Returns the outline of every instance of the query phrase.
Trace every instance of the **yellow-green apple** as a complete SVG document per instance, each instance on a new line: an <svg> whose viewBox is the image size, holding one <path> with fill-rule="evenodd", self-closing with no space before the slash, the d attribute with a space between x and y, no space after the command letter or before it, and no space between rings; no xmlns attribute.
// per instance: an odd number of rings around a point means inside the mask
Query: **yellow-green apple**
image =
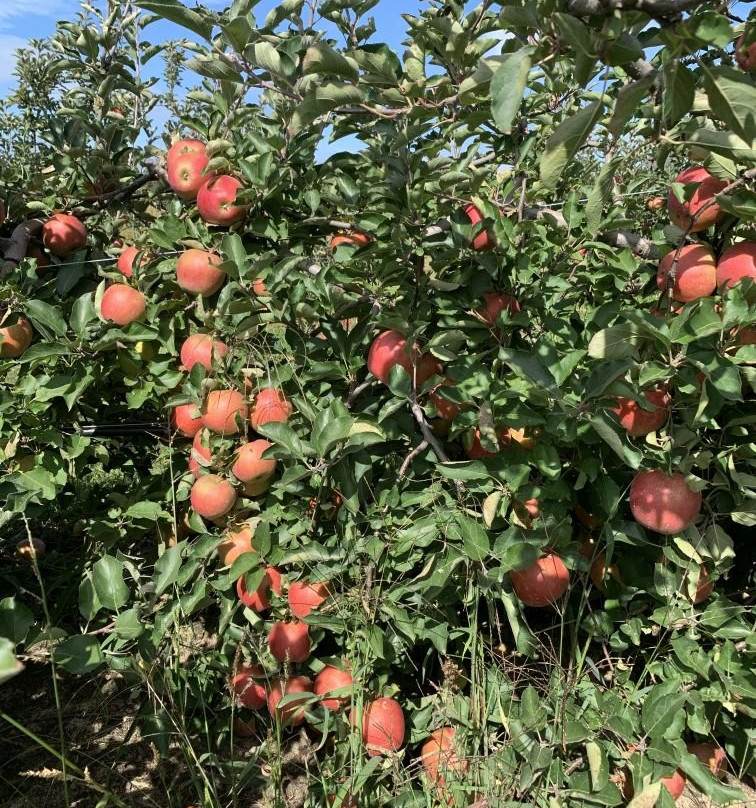
<svg viewBox="0 0 756 808"><path fill-rule="evenodd" d="M15 321L0 328L0 357L5 358L16 358L22 355L28 348L31 343L33 335L32 326L26 318L18 316Z"/></svg>

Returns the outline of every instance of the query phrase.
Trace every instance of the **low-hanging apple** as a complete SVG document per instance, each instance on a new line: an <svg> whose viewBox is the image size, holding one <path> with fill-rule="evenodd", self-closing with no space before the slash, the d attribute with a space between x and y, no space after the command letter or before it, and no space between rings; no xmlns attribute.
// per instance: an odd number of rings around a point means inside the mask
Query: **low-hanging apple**
<svg viewBox="0 0 756 808"><path fill-rule="evenodd" d="M283 685L280 680L274 681L268 695L268 709L271 717L279 719L283 725L290 725L295 726L300 724L305 720L306 705L312 698L312 682L308 677L299 675L289 677ZM278 706L284 697L288 697L284 705ZM294 698L290 698L295 694L302 694Z"/></svg>
<svg viewBox="0 0 756 808"><path fill-rule="evenodd" d="M212 252L196 249L189 249L182 253L176 263L176 277L178 285L184 290L191 294L208 296L214 294L222 285L226 277L225 271L219 267L223 262L221 257Z"/></svg>
<svg viewBox="0 0 756 808"><path fill-rule="evenodd" d="M644 527L662 534L669 535L683 531L694 522L700 511L702 503L702 495L689 487L683 474L676 472L669 475L660 469L638 473L630 485L630 507L634 518Z"/></svg>
<svg viewBox="0 0 756 808"><path fill-rule="evenodd" d="M0 358L18 358L27 350L31 343L33 336L33 330L29 321L25 317L17 316L15 321L0 327Z"/></svg>
<svg viewBox="0 0 756 808"><path fill-rule="evenodd" d="M256 710L265 706L267 701L267 688L266 683L258 680L266 676L262 666L243 663L229 676L229 685L240 705L249 709Z"/></svg>
<svg viewBox="0 0 756 808"><path fill-rule="evenodd" d="M313 691L320 699L322 706L334 711L338 710L349 702L354 683L349 664L342 659L341 666L327 665L317 674L315 678Z"/></svg>
<svg viewBox="0 0 756 808"><path fill-rule="evenodd" d="M263 576L256 590L252 592L247 591L246 576L240 577L237 582L237 594L241 603L259 613L263 612L270 608L271 604L270 596L271 592L280 595L282 590L282 577L280 572L276 567L268 565L265 569Z"/></svg>
<svg viewBox="0 0 756 808"><path fill-rule="evenodd" d="M253 543L255 528L253 524L248 522L241 525L229 527L223 535L222 540L216 547L221 566L229 566L241 555L248 552L256 552Z"/></svg>
<svg viewBox="0 0 756 808"><path fill-rule="evenodd" d="M300 663L305 661L309 658L311 650L311 643L308 624L301 622L278 621L273 624L268 636L268 646L273 657L280 662L288 661L294 663Z"/></svg>
<svg viewBox="0 0 756 808"><path fill-rule="evenodd" d="M521 570L514 570L509 573L513 588L518 597L525 605L533 607L543 607L556 602L566 591L569 585L570 578L569 571L560 557L553 553L549 553L541 558L531 565Z"/></svg>
<svg viewBox="0 0 756 808"><path fill-rule="evenodd" d="M144 297L140 291L123 283L115 283L106 289L101 299L100 311L103 318L113 322L120 326L125 326L140 319L145 314L146 302Z"/></svg>
<svg viewBox="0 0 756 808"><path fill-rule="evenodd" d="M383 755L389 752L396 752L403 746L406 727L404 714L399 702L391 698L381 697L366 704L363 709L361 726L363 743L369 756ZM352 722L354 723L357 711L353 711Z"/></svg>

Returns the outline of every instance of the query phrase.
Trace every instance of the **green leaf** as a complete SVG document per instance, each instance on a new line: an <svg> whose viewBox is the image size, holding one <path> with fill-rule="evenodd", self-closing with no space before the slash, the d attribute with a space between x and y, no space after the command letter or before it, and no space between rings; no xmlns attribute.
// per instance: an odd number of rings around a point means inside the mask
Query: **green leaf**
<svg viewBox="0 0 756 808"><path fill-rule="evenodd" d="M745 140L733 132L716 130L703 127L686 129L682 142L700 147L722 155L738 162L756 162L756 140L747 138Z"/></svg>
<svg viewBox="0 0 756 808"><path fill-rule="evenodd" d="M22 603L17 601L15 597L11 596L0 601L0 636L10 640L14 645L24 641L30 628L34 623L34 617L27 607Z"/></svg>
<svg viewBox="0 0 756 808"><path fill-rule="evenodd" d="M704 86L712 112L738 135L746 140L751 139L756 131L756 88L747 73L728 67L710 67L702 63L701 68L704 79Z"/></svg>
<svg viewBox="0 0 756 808"><path fill-rule="evenodd" d="M593 129L603 110L603 102L596 100L562 122L546 142L540 161L540 180L548 190L555 190L566 167L586 140Z"/></svg>
<svg viewBox="0 0 756 808"><path fill-rule="evenodd" d="M662 108L663 114L668 126L674 125L691 110L694 100L696 80L692 72L678 59L671 58L664 64L663 71L664 81L663 85Z"/></svg>
<svg viewBox="0 0 756 808"><path fill-rule="evenodd" d="M340 106L362 103L366 98L362 89L352 85L326 83L318 86L308 93L297 106L292 116L289 129L292 134L297 134L305 127L315 121L318 117Z"/></svg>
<svg viewBox="0 0 756 808"><path fill-rule="evenodd" d="M190 9L183 3L178 0L138 0L135 5L158 15L163 19L168 20L191 31L207 41L212 39L212 22L206 16L195 10Z"/></svg>
<svg viewBox="0 0 756 808"><path fill-rule="evenodd" d="M488 535L484 527L477 521L461 513L455 513L455 520L461 537L464 550L467 557L473 561L483 561L490 553L490 544Z"/></svg>
<svg viewBox="0 0 756 808"><path fill-rule="evenodd" d="M615 138L619 137L628 121L637 114L641 101L648 93L654 82L654 76L647 76L622 87L617 95L612 115L607 128L610 134Z"/></svg>
<svg viewBox="0 0 756 808"><path fill-rule="evenodd" d="M100 646L96 638L91 635L85 634L69 638L56 646L53 652L53 658L55 662L69 672L75 674L81 674L88 673L98 668L104 660Z"/></svg>
<svg viewBox="0 0 756 808"><path fill-rule="evenodd" d="M145 629L136 607L133 607L121 613L114 619L114 630L116 635L123 639L135 639L142 635Z"/></svg>
<svg viewBox="0 0 756 808"><path fill-rule="evenodd" d="M609 770L608 759L605 752L599 744L594 741L589 741L585 745L593 791L599 791L605 786L608 780Z"/></svg>
<svg viewBox="0 0 756 808"><path fill-rule="evenodd" d="M590 422L593 429L624 462L631 468L635 469L639 468L643 458L642 452L636 450L628 444L626 434L618 425L612 424L604 413L596 412L591 415ZM622 434L618 434L621 429Z"/></svg>
<svg viewBox="0 0 756 808"><path fill-rule="evenodd" d="M509 349L501 349L499 353L500 359L508 364L517 375L552 393L558 393L558 388L552 375L533 352L529 351Z"/></svg>
<svg viewBox="0 0 756 808"><path fill-rule="evenodd" d="M333 75L352 80L358 80L358 70L354 63L342 54L322 42L309 46L302 61L302 72L306 75L316 73Z"/></svg>
<svg viewBox="0 0 756 808"><path fill-rule="evenodd" d="M0 684L2 684L23 671L25 666L16 658L14 651L14 645L7 638L0 638Z"/></svg>
<svg viewBox="0 0 756 808"><path fill-rule="evenodd" d="M680 692L681 682L675 677L650 688L643 700L641 712L643 727L650 737L667 737L668 733L684 719L683 707L686 701L686 694Z"/></svg>
<svg viewBox="0 0 756 808"><path fill-rule="evenodd" d="M166 549L162 556L155 562L155 595L159 596L170 586L176 582L181 565L181 556L182 548L180 544Z"/></svg>
<svg viewBox="0 0 756 808"><path fill-rule="evenodd" d="M43 301L37 300L28 300L25 305L25 309L28 316L36 328L42 332L48 331L59 337L65 337L67 330L66 323L58 309Z"/></svg>
<svg viewBox="0 0 756 808"><path fill-rule="evenodd" d="M590 235L595 237L598 233L601 226L603 215L603 210L610 197L616 168L618 161L612 160L603 164L593 188L589 194L585 209L586 223L586 229Z"/></svg>
<svg viewBox="0 0 756 808"><path fill-rule="evenodd" d="M270 42L264 41L258 41L245 50L245 57L253 64L274 75L280 75L283 71L281 58L275 47Z"/></svg>
<svg viewBox="0 0 756 808"><path fill-rule="evenodd" d="M122 562L109 555L105 555L93 565L93 584L99 600L103 607L112 611L120 609L127 603L129 596L129 589L124 580L124 567Z"/></svg>
<svg viewBox="0 0 756 808"><path fill-rule="evenodd" d="M239 70L231 66L228 61L217 56L199 56L187 60L186 67L201 75L215 80L228 81L235 83L242 84L244 80Z"/></svg>
<svg viewBox="0 0 756 808"><path fill-rule="evenodd" d="M508 135L512 129L512 122L519 108L527 82L528 74L532 63L531 58L535 48L531 46L526 46L511 54L507 54L494 73L490 86L492 115L497 127Z"/></svg>

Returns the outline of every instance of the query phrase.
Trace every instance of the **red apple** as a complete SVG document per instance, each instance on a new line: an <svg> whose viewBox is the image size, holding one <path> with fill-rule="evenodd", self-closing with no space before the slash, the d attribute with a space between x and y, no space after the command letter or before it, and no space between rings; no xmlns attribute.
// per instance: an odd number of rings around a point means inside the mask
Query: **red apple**
<svg viewBox="0 0 756 808"><path fill-rule="evenodd" d="M202 219L209 224L228 226L244 218L247 211L246 205L235 204L237 192L244 187L242 183L234 177L227 175L220 175L205 182L200 188L197 194L197 208Z"/></svg>
<svg viewBox="0 0 756 808"><path fill-rule="evenodd" d="M135 246L129 246L122 251L118 259L116 266L119 272L129 279L133 276L134 261L142 249ZM150 260L144 255L140 261L139 267L146 265Z"/></svg>
<svg viewBox="0 0 756 808"><path fill-rule="evenodd" d="M651 410L647 410L642 407L633 399L618 397L616 401L618 406L610 411L617 414L621 425L629 435L634 437L646 435L658 430L666 423L669 413L670 396L662 389L644 391L644 395L649 404L655 405Z"/></svg>
<svg viewBox="0 0 756 808"><path fill-rule="evenodd" d="M185 437L194 438L202 427L202 423L201 414L199 406L193 403L174 406L171 415L171 423L174 429Z"/></svg>
<svg viewBox="0 0 756 808"><path fill-rule="evenodd" d="M192 294L201 295L212 295L221 287L225 279L225 273L220 267L223 258L214 253L197 249L190 249L181 254L176 265L177 284L184 290Z"/></svg>
<svg viewBox="0 0 756 808"><path fill-rule="evenodd" d="M332 711L337 711L344 705L349 703L351 690L353 686L353 678L348 663L342 661L342 667L327 665L316 675L314 685L314 693L319 696L322 705ZM324 697L328 694L338 690L337 695Z"/></svg>
<svg viewBox="0 0 756 808"><path fill-rule="evenodd" d="M237 500L237 494L230 482L215 474L207 474L198 478L191 487L190 498L192 508L201 516L210 520L216 520L230 512Z"/></svg>
<svg viewBox="0 0 756 808"><path fill-rule="evenodd" d="M267 566L262 580L255 591L251 593L247 590L246 579L244 575L237 580L237 594L241 602L246 606L259 613L266 611L271 605L270 595L271 591L280 596L281 592L282 575L274 566Z"/></svg>
<svg viewBox="0 0 756 808"><path fill-rule="evenodd" d="M241 663L235 673L229 677L229 684L234 694L238 699L239 704L249 709L256 710L265 706L267 699L267 689L265 684L256 680L265 676L265 671L261 666Z"/></svg>
<svg viewBox="0 0 756 808"><path fill-rule="evenodd" d="M238 448L234 455L234 461L231 467L231 472L239 481L248 485L265 482L269 483L276 467L276 459L262 459L262 456L267 449L271 448L273 444L264 439L258 439L244 444Z"/></svg>
<svg viewBox="0 0 756 808"><path fill-rule="evenodd" d="M679 202L674 194L670 189L667 202L670 221L683 231L687 230L693 218L704 205L726 186L727 182L714 177L704 168L700 166L691 166L683 171L675 178L674 182L695 187L691 196L686 193L684 202ZM703 212L697 219L690 232L698 232L711 226L720 218L721 210L715 202Z"/></svg>
<svg viewBox="0 0 756 808"><path fill-rule="evenodd" d="M519 598L526 606L541 607L553 604L566 592L569 584L569 572L559 556L551 553L539 559L532 565L521 570L511 571L509 575L514 589Z"/></svg>
<svg viewBox="0 0 756 808"><path fill-rule="evenodd" d="M322 582L310 583L303 581L296 581L291 584L288 593L288 600L291 611L297 618L305 618L330 597L331 593L329 582Z"/></svg>
<svg viewBox="0 0 756 808"><path fill-rule="evenodd" d="M106 289L101 299L101 314L104 319L111 321L120 326L125 326L140 319L144 315L146 304L144 296L136 289L125 284L116 283Z"/></svg>
<svg viewBox="0 0 756 808"><path fill-rule="evenodd" d="M210 431L225 435L237 434L241 429L248 416L248 407L241 393L235 390L211 390L206 397L202 409L202 422Z"/></svg>
<svg viewBox="0 0 756 808"><path fill-rule="evenodd" d="M272 422L286 423L293 412L293 408L291 404L285 397L282 391L276 388L262 388L256 395L250 415L250 422L254 430L258 430L261 425Z"/></svg>
<svg viewBox="0 0 756 808"><path fill-rule="evenodd" d="M53 254L59 257L65 257L85 246L87 234L84 224L74 215L62 213L54 213L42 227L42 240L45 247Z"/></svg>
<svg viewBox="0 0 756 808"><path fill-rule="evenodd" d="M700 244L690 244L682 248L676 268L672 295L673 299L682 302L688 302L711 295L716 289L717 283L716 261L712 250L707 246ZM659 289L666 289L676 250L673 250L666 255L659 264L657 275L657 285Z"/></svg>
<svg viewBox="0 0 756 808"><path fill-rule="evenodd" d="M166 163L169 167L175 159L182 155L199 152L204 153L206 149L206 145L202 141L195 139L180 139L174 143L167 152L166 157Z"/></svg>
<svg viewBox="0 0 756 808"><path fill-rule="evenodd" d="M715 777L719 777L727 769L727 759L725 750L719 746L713 743L687 743L687 751L692 754L700 760L703 764L707 766Z"/></svg>
<svg viewBox="0 0 756 808"><path fill-rule="evenodd" d="M483 229L472 240L471 246L474 251L488 251L492 249L496 246L496 242L492 233L487 229ZM470 220L471 224L475 226L485 218L481 211L473 204L469 204L464 208L464 212Z"/></svg>
<svg viewBox="0 0 756 808"><path fill-rule="evenodd" d="M522 310L519 302L513 296L500 294L493 292L488 292L483 295L484 303L484 307L480 309L476 310L476 314L489 326L495 325L499 314L506 310L510 315L514 315Z"/></svg>
<svg viewBox="0 0 756 808"><path fill-rule="evenodd" d="M306 704L311 700L312 682L307 676L292 676L287 679L283 687L280 681L274 681L268 696L268 707L271 717L278 717L283 725L297 725L302 723L305 718ZM291 699L282 708L278 706L284 696L302 693L300 698Z"/></svg>
<svg viewBox="0 0 756 808"><path fill-rule="evenodd" d="M16 551L22 558L28 561L32 561L36 558L42 558L46 553L46 545L43 540L35 537L29 538L28 537L19 541L16 545Z"/></svg>
<svg viewBox="0 0 756 808"><path fill-rule="evenodd" d="M273 624L268 636L268 644L272 656L280 662L288 660L293 663L304 662L309 658L311 649L311 642L309 634L309 627L306 623L279 621Z"/></svg>
<svg viewBox="0 0 756 808"><path fill-rule="evenodd" d="M749 45L745 46L746 33L743 33L736 42L734 51L735 59L739 67L745 72L752 72L756 70L756 40L752 41Z"/></svg>
<svg viewBox="0 0 756 808"><path fill-rule="evenodd" d="M634 479L630 487L630 508L635 519L644 527L666 535L681 532L694 522L700 511L702 500L702 494L690 489L681 473L675 472L670 476L660 469L639 473Z"/></svg>
<svg viewBox="0 0 756 808"><path fill-rule="evenodd" d="M661 782L668 791L674 800L677 801L682 794L685 788L686 781L681 772L678 769L673 775L661 779Z"/></svg>
<svg viewBox="0 0 756 808"><path fill-rule="evenodd" d="M414 369L416 386L420 386L432 376L442 372L442 368L439 362L430 354L421 354L418 346L414 345L408 350L405 336L396 331L385 331L378 336L371 345L368 356L367 365L370 372L384 383L387 383L391 369L397 365L403 367L411 377Z"/></svg>
<svg viewBox="0 0 756 808"><path fill-rule="evenodd" d="M222 358L228 353L229 349L227 345L221 341L213 339L210 335L202 333L191 334L184 342L180 350L180 361L187 371L191 371L195 364L201 364L208 372L212 369L213 361Z"/></svg>
<svg viewBox="0 0 756 808"><path fill-rule="evenodd" d="M350 233L342 234L338 234L331 237L329 245L330 249L333 251L340 245L363 246L369 244L372 239L367 235L363 233L355 231Z"/></svg>
<svg viewBox="0 0 756 808"><path fill-rule="evenodd" d="M665 205L665 199L660 196L651 196L646 201L646 206L648 210L653 211L657 211L662 209Z"/></svg>
<svg viewBox="0 0 756 808"><path fill-rule="evenodd" d="M443 797L446 793L446 778L450 773L461 775L468 771L468 762L458 754L455 728L448 726L433 731L430 736L422 745L420 759L428 780ZM448 804L453 806L453 801Z"/></svg>
<svg viewBox="0 0 756 808"><path fill-rule="evenodd" d="M492 452L485 448L481 441L480 429L476 428L472 433L467 434L471 435L469 447L466 441L463 441L463 450L469 459L478 459L494 457L498 452ZM507 429L502 427L497 429L496 433L500 443L500 448L506 433Z"/></svg>
<svg viewBox="0 0 756 808"><path fill-rule="evenodd" d="M400 704L394 699L382 697L366 704L362 716L362 736L364 745L369 756L383 755L387 752L396 752L403 746L405 731L405 718Z"/></svg>
<svg viewBox="0 0 756 808"><path fill-rule="evenodd" d="M756 286L756 242L748 241L741 241L730 247L722 253L716 268L716 286L730 288L744 279L750 278ZM752 289L751 295L755 294Z"/></svg>
<svg viewBox="0 0 756 808"><path fill-rule="evenodd" d="M705 567L701 567L697 584L696 592L693 598L693 603L697 605L708 599L715 587L715 582L710 579L710 575L708 571Z"/></svg>
<svg viewBox="0 0 756 808"><path fill-rule="evenodd" d="M203 151L195 151L178 155L168 163L167 172L168 183L172 190L181 198L187 200L196 200L200 188L215 175L205 173L209 160L208 155Z"/></svg>

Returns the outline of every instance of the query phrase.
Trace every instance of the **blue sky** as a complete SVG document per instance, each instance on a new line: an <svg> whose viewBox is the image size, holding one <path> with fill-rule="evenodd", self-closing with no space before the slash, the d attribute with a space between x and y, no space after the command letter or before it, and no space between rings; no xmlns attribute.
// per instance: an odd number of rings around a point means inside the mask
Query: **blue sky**
<svg viewBox="0 0 756 808"><path fill-rule="evenodd" d="M0 0L0 97L4 96L13 83L12 74L15 62L13 52L31 38L41 39L55 32L56 20L74 20L80 8L78 0ZM381 0L368 15L375 17L378 30L372 41L382 41L398 49L406 29L401 13L416 13L425 3L396 0ZM170 23L160 22L147 27L146 36L153 43L186 37L186 32ZM262 0L254 10L257 21L262 22L269 11L279 4L279 0ZM205 0L204 5L220 10L230 4L230 0ZM190 7L196 5L190 0L185 0L185 4Z"/></svg>

